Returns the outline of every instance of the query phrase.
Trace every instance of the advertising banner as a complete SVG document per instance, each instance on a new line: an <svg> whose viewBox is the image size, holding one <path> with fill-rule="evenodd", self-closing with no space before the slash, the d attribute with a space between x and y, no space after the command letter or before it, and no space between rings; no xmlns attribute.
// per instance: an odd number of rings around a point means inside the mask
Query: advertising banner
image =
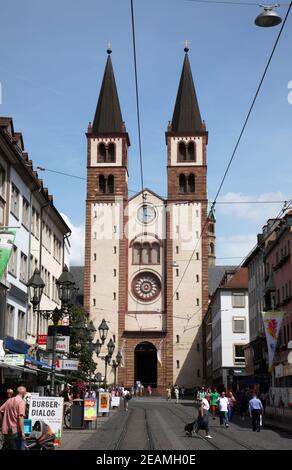
<svg viewBox="0 0 292 470"><path fill-rule="evenodd" d="M25 362L25 355L23 354L6 354L4 357L4 363L8 365L17 366L24 366Z"/></svg>
<svg viewBox="0 0 292 470"><path fill-rule="evenodd" d="M84 399L84 420L87 421L93 421L97 420L97 400L95 399Z"/></svg>
<svg viewBox="0 0 292 470"><path fill-rule="evenodd" d="M100 392L99 395L98 412L101 413L109 413L110 405L110 394L106 392Z"/></svg>
<svg viewBox="0 0 292 470"><path fill-rule="evenodd" d="M284 312L276 311L266 311L262 312L262 316L268 349L268 353L269 369L271 371L273 363L276 347L281 326L284 315Z"/></svg>
<svg viewBox="0 0 292 470"><path fill-rule="evenodd" d="M13 245L15 240L16 233L16 229L1 229L0 232L0 281L2 277L8 264L11 254Z"/></svg>
<svg viewBox="0 0 292 470"><path fill-rule="evenodd" d="M29 408L29 417L32 421L32 427L36 421L42 421L46 423L49 427L51 431L55 434L55 445L59 447L61 446L61 442L63 423L63 405L64 399L60 397L32 397Z"/></svg>
<svg viewBox="0 0 292 470"><path fill-rule="evenodd" d="M111 405L112 409L114 407L119 407L120 405L120 397L112 396L111 399Z"/></svg>

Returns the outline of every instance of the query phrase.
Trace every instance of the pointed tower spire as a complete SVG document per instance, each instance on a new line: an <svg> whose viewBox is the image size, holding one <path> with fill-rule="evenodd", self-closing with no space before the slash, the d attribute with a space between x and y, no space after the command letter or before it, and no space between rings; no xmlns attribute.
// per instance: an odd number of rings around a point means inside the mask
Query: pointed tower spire
<svg viewBox="0 0 292 470"><path fill-rule="evenodd" d="M111 51L110 45L107 50L108 56L99 97L92 127L92 134L95 135L103 134L124 133L125 131L118 95L116 85L112 63L110 55L112 51Z"/></svg>
<svg viewBox="0 0 292 470"><path fill-rule="evenodd" d="M202 122L200 111L198 103L194 84L190 65L188 57L188 53L189 49L187 45L184 47L185 56L180 81L175 105L171 127L171 132L184 133L191 133L202 132L205 130L204 125Z"/></svg>

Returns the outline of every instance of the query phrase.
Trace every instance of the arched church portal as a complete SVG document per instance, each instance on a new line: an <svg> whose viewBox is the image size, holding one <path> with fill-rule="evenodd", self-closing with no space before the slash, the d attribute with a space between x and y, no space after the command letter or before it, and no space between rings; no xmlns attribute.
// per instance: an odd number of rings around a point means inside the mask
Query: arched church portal
<svg viewBox="0 0 292 470"><path fill-rule="evenodd" d="M148 342L141 342L136 346L134 354L135 364L135 384L138 379L146 388L149 384L153 388L157 388L157 349L152 343Z"/></svg>

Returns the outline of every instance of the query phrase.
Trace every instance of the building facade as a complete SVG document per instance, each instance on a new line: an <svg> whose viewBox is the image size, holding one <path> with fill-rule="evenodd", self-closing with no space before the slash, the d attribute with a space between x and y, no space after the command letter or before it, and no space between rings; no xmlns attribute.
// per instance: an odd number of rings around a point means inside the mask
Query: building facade
<svg viewBox="0 0 292 470"><path fill-rule="evenodd" d="M2 117L0 121L0 219L0 228L16 228L16 235L9 262L6 271L1 280L1 320L0 339L4 341L4 345L7 353L26 353L31 345L36 344L38 334L47 334L48 321L33 311L29 301L26 283L37 267L46 285L39 308L41 310L52 310L59 305L56 282L61 273L65 262L69 263L67 239L71 231L54 205L52 197L34 169L32 162L25 151L22 135L14 131L13 119Z"/></svg>
<svg viewBox="0 0 292 470"><path fill-rule="evenodd" d="M207 313L204 319L205 342L204 346L205 350L205 360L206 382L209 387L213 385L226 388L233 386L240 382L245 376L245 360L244 347L249 341L248 287L247 268L239 268L239 270L226 271L218 287L215 291L210 301Z"/></svg>
<svg viewBox="0 0 292 470"><path fill-rule="evenodd" d="M87 159L88 172L87 181L85 258L84 285L84 305L97 328L104 317L109 326L109 336L115 341L116 351L121 351L124 365L118 369L118 382L129 386L139 379L145 386L149 384L162 390L168 383L192 387L202 382L202 319L208 303L208 265L209 235L207 226L206 153L208 134L200 114L187 51L186 51L173 117L166 131L168 198L164 199L147 188L129 199L128 192L128 152L130 141L122 118L110 54L108 57L94 120L87 133L88 150ZM103 373L104 362L97 357L97 371ZM109 367L108 383L113 383L113 370Z"/></svg>

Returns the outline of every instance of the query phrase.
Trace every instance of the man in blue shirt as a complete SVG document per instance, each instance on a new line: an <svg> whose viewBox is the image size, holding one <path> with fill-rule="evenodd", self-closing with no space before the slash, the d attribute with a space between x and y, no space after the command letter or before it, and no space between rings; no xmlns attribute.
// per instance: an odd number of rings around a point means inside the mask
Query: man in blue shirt
<svg viewBox="0 0 292 470"><path fill-rule="evenodd" d="M261 402L257 397L255 392L253 393L253 397L249 402L249 410L250 416L252 419L252 428L254 432L256 432L254 431L260 432L260 418L263 412L263 406Z"/></svg>

